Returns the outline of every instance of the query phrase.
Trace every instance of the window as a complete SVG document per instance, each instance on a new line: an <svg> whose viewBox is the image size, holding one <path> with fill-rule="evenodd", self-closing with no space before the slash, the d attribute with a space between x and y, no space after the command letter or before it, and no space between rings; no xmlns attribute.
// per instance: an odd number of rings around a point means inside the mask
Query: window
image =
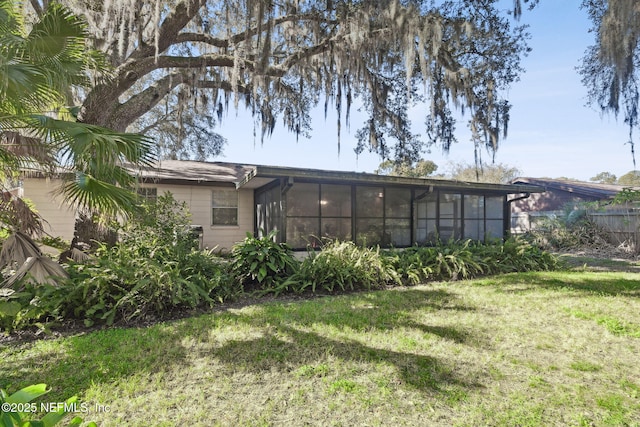
<svg viewBox="0 0 640 427"><path fill-rule="evenodd" d="M151 202L155 202L157 199L157 188L153 187L141 187L137 189L137 193L140 198L145 201Z"/></svg>
<svg viewBox="0 0 640 427"><path fill-rule="evenodd" d="M321 184L321 198L320 202L321 214L321 233L322 237L344 240L351 240L352 236L351 229L351 214L352 210L351 197L351 186L341 185Z"/></svg>
<svg viewBox="0 0 640 427"><path fill-rule="evenodd" d="M232 225L238 225L238 194L236 190L212 190L212 225L221 225L225 226Z"/></svg>
<svg viewBox="0 0 640 427"><path fill-rule="evenodd" d="M476 240L482 241L488 238L502 238L503 234L503 208L504 196L464 195L464 237Z"/></svg>
<svg viewBox="0 0 640 427"><path fill-rule="evenodd" d="M286 211L287 215L286 232L286 242L294 248L305 248L308 244L314 247L319 245L318 238L320 235L320 188L319 184L309 183L295 183L286 194Z"/></svg>
<svg viewBox="0 0 640 427"><path fill-rule="evenodd" d="M491 197L487 196L485 199L486 213L486 238L501 239L504 234L504 196L497 196Z"/></svg>
<svg viewBox="0 0 640 427"><path fill-rule="evenodd" d="M484 211L485 207L485 200L484 196L476 195L464 195L464 238L467 238L480 241L484 240L485 232L485 222L484 224L485 215Z"/></svg>
<svg viewBox="0 0 640 427"><path fill-rule="evenodd" d="M277 231L276 236L276 242L282 242L284 237L280 231L282 228L281 222L282 218L281 191L279 184L255 194L256 218L256 224L258 237L262 237L269 234L272 231Z"/></svg>

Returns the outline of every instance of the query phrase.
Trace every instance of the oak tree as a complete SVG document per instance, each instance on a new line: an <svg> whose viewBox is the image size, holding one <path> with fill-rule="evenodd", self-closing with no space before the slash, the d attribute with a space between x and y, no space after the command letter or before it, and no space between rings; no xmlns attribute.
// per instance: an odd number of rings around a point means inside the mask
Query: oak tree
<svg viewBox="0 0 640 427"><path fill-rule="evenodd" d="M476 149L495 151L506 134L510 106L504 93L521 72L520 59L527 51L525 29L513 20L531 0L514 0L512 12L505 12L497 0L358 0L274 0L59 0L87 19L95 47L107 54L114 69L111 78L98 81L92 89L82 94L81 121L123 131L133 126L137 129L154 130L159 117L181 128L184 136L191 134L183 117L216 117L219 112L231 108L247 107L258 121L262 136L270 134L279 119L294 134L305 136L311 128L311 109L319 105L337 110L337 146L343 124L349 124L351 106L360 104L367 117L356 133L359 141L355 151L372 150L387 158L418 160L426 146L435 144L447 151L454 141L455 112L464 112ZM424 139L412 133L408 109L421 102L427 126ZM47 0L31 0L25 4L25 14L41 13Z"/></svg>

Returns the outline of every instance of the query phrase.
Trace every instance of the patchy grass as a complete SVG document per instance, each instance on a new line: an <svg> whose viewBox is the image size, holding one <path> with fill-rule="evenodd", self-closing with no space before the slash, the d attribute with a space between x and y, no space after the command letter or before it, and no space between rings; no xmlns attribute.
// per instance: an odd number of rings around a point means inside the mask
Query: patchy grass
<svg viewBox="0 0 640 427"><path fill-rule="evenodd" d="M570 268L579 269L583 271L590 271L594 272L603 271L634 272L640 272L640 261L636 261L628 259L614 259L602 257L595 257L583 255L565 253L559 255L558 259Z"/></svg>
<svg viewBox="0 0 640 427"><path fill-rule="evenodd" d="M12 390L41 381L54 387L46 401L60 401L76 393L92 408L83 418L97 421L102 425L204 426L215 425L456 425L461 426L640 425L640 338L635 334L640 326L640 280L632 273L547 272L505 275L478 280L321 298L298 302L275 302L244 307L139 329L111 329L68 338L5 346L0 349L0 386ZM108 406L109 413L96 411L96 405Z"/></svg>

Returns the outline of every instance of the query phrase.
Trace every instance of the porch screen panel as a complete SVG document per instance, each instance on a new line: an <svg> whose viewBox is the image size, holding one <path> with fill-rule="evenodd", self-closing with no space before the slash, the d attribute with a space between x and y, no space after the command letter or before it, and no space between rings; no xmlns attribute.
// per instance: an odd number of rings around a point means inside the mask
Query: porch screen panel
<svg viewBox="0 0 640 427"><path fill-rule="evenodd" d="M504 210L505 196L488 196L485 198L486 214L486 239L502 239L504 236Z"/></svg>
<svg viewBox="0 0 640 427"><path fill-rule="evenodd" d="M437 217L437 206L438 200L437 193L431 193L415 201L415 212L414 216L415 232L415 237L416 243L420 244L435 243L437 239L436 221Z"/></svg>
<svg viewBox="0 0 640 427"><path fill-rule="evenodd" d="M319 245L320 227L320 185L313 183L295 183L286 194L286 209L287 213L286 234L286 242L294 248L304 248L310 245L314 247Z"/></svg>
<svg viewBox="0 0 640 427"><path fill-rule="evenodd" d="M461 235L461 202L462 196L459 194L445 193L441 193L439 201L439 219L438 234L441 241L446 242L452 239L459 239Z"/></svg>
<svg viewBox="0 0 640 427"><path fill-rule="evenodd" d="M351 223L351 215L352 211L351 196L351 186L345 185L322 184L320 192L321 232L322 237L333 239L348 240L352 240Z"/></svg>
<svg viewBox="0 0 640 427"><path fill-rule="evenodd" d="M355 191L356 195L356 218L355 222L356 226L356 243L362 245L374 245L383 244L384 220L384 189L380 187L357 186Z"/></svg>
<svg viewBox="0 0 640 427"><path fill-rule="evenodd" d="M280 231L282 226L282 215L281 192L279 185L267 190L256 194L256 224L258 237L262 237L274 230L278 230L276 237L277 242L282 242L284 237Z"/></svg>
<svg viewBox="0 0 640 427"><path fill-rule="evenodd" d="M400 188L387 188L385 194L385 226L384 241L385 245L389 245L399 247L411 246L411 190Z"/></svg>
<svg viewBox="0 0 640 427"><path fill-rule="evenodd" d="M485 197L481 195L464 195L464 238L483 241L484 240L485 230L485 223L484 225L485 215L484 209L485 207Z"/></svg>

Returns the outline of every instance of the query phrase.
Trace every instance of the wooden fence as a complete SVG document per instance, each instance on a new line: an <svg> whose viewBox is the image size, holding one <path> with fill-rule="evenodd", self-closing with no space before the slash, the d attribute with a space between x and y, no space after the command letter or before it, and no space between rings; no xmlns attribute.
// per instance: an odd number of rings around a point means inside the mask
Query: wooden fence
<svg viewBox="0 0 640 427"><path fill-rule="evenodd" d="M616 245L626 244L636 252L640 251L640 241L639 237L640 231L640 210L636 209L612 209L605 211L591 211L587 213L588 217L604 231L607 241Z"/></svg>

